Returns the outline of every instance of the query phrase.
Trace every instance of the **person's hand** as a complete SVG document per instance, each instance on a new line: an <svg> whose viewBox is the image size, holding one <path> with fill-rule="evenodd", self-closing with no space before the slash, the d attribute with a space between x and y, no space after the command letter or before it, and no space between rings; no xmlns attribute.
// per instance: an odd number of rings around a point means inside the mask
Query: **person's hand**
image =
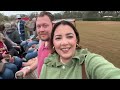
<svg viewBox="0 0 120 90"><path fill-rule="evenodd" d="M15 58L14 57L14 56L10 58L9 62L14 63Z"/></svg>
<svg viewBox="0 0 120 90"><path fill-rule="evenodd" d="M20 46L16 45L18 46L13 46L13 47L21 49L20 48Z"/></svg>
<svg viewBox="0 0 120 90"><path fill-rule="evenodd" d="M11 59L11 55L5 51L2 53L3 58L7 59Z"/></svg>
<svg viewBox="0 0 120 90"><path fill-rule="evenodd" d="M31 59L27 62L22 62L22 65L23 67L30 66L35 62L35 59L33 58Z"/></svg>
<svg viewBox="0 0 120 90"><path fill-rule="evenodd" d="M38 36L35 38L39 40L41 38Z"/></svg>
<svg viewBox="0 0 120 90"><path fill-rule="evenodd" d="M30 71L30 70L29 66L22 68L22 70L16 72L15 77L18 78L16 77L17 73L23 72L23 77L22 75L23 79Z"/></svg>
<svg viewBox="0 0 120 90"><path fill-rule="evenodd" d="M32 40L30 39L26 40L29 42L32 42Z"/></svg>
<svg viewBox="0 0 120 90"><path fill-rule="evenodd" d="M6 53L6 52L5 50L2 54L2 56L3 58L7 56Z"/></svg>
<svg viewBox="0 0 120 90"><path fill-rule="evenodd" d="M6 50L5 48L0 48L0 52L2 52Z"/></svg>
<svg viewBox="0 0 120 90"><path fill-rule="evenodd" d="M38 50L36 49L32 52L36 52Z"/></svg>
<svg viewBox="0 0 120 90"><path fill-rule="evenodd" d="M30 47L35 48L36 46L36 44L34 44Z"/></svg>
<svg viewBox="0 0 120 90"><path fill-rule="evenodd" d="M27 49L29 50L34 49L31 47L29 48Z"/></svg>

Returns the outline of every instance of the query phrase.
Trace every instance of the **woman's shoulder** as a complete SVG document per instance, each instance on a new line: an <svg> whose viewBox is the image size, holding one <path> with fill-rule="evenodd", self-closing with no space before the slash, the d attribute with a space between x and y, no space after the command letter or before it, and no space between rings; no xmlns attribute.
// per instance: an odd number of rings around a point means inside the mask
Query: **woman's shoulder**
<svg viewBox="0 0 120 90"><path fill-rule="evenodd" d="M77 49L75 55L76 56L80 56L78 57L85 56L85 57L89 54L91 54L91 52L86 48L84 49Z"/></svg>
<svg viewBox="0 0 120 90"><path fill-rule="evenodd" d="M56 63L57 60L58 62L58 54L54 53L49 55L47 55L49 56L45 58L44 63L44 64L52 66L50 65L52 65Z"/></svg>
<svg viewBox="0 0 120 90"><path fill-rule="evenodd" d="M100 56L99 54L94 53L90 51L86 48L85 49L81 49L77 50L77 54L81 56L82 55L86 55L87 57Z"/></svg>
<svg viewBox="0 0 120 90"><path fill-rule="evenodd" d="M83 63L84 59L86 63L87 62L88 62L94 59L95 58L101 58L99 59L103 58L104 58L104 57L98 54L94 53L90 51L86 48L87 49L81 49L77 50L75 55L81 59Z"/></svg>
<svg viewBox="0 0 120 90"><path fill-rule="evenodd" d="M105 57L99 54L88 51L87 52L85 59L85 64L87 64L88 66L88 63L90 67L91 66L92 68L92 66L101 64L108 63L108 60L104 58ZM83 51L84 51L84 50L83 49Z"/></svg>

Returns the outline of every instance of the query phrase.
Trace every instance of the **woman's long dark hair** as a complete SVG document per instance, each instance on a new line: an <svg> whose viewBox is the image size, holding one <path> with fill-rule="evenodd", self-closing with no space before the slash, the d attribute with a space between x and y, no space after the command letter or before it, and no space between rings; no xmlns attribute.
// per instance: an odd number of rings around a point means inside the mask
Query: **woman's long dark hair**
<svg viewBox="0 0 120 90"><path fill-rule="evenodd" d="M64 20L62 21L61 21L55 24L52 30L51 35L50 43L51 47L52 53L56 52L53 48L54 44L53 46L53 41L54 33L56 29L59 25L67 25L71 27L73 29L77 39L77 44L76 49L81 49L81 46L79 46L80 41L80 37L78 32L74 25L70 22Z"/></svg>

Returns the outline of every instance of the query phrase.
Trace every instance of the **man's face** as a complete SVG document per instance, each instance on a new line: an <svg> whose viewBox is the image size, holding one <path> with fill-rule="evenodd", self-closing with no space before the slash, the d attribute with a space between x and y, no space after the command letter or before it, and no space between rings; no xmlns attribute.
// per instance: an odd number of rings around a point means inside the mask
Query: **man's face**
<svg viewBox="0 0 120 90"><path fill-rule="evenodd" d="M50 38L51 33L52 29L53 25L52 27L52 22L51 21L47 15L46 15L42 17L38 17L36 23L36 27L37 33L40 39L44 41L48 41Z"/></svg>

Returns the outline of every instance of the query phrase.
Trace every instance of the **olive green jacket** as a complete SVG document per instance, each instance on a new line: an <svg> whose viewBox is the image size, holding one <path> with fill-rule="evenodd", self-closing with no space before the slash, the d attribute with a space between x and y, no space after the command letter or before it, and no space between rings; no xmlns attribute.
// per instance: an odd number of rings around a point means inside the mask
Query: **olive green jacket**
<svg viewBox="0 0 120 90"><path fill-rule="evenodd" d="M64 65L60 62L59 61L59 55L55 53L51 55L47 58L46 58L44 63L42 69L40 76L40 79L82 79L82 67L81 65L85 59L85 68L86 74L88 79L120 79L120 69L116 67L111 63L106 60L105 58L100 55L89 52L87 49L82 49L80 50L76 50L76 51L75 55L70 62L65 65Z"/></svg>

